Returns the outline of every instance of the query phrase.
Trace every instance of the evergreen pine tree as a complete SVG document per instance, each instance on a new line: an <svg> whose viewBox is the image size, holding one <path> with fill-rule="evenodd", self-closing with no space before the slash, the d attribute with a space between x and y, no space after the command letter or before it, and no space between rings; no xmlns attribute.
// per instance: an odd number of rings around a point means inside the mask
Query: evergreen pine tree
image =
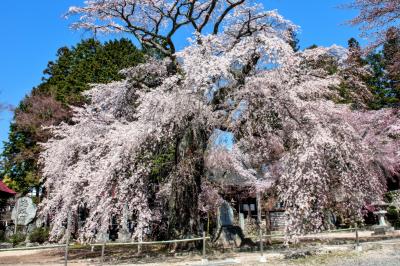
<svg viewBox="0 0 400 266"><path fill-rule="evenodd" d="M387 81L389 85L390 89L390 95L393 99L393 104L400 104L400 30L393 27L388 29L385 42L383 46L383 53L384 65L387 75Z"/></svg>
<svg viewBox="0 0 400 266"><path fill-rule="evenodd" d="M86 100L80 93L90 88L91 83L106 83L124 78L119 71L144 61L143 52L137 49L131 41L127 39L109 41L103 44L95 39L89 39L82 41L72 48L64 47L58 49L56 60L50 61L43 73L42 83L32 90L30 94L21 101L14 114L14 120L11 125L8 139L4 144L4 149L1 155L0 176L6 183L19 192L25 193L40 186L40 167L37 162L40 149L38 143L47 141L50 136L49 132L43 129L43 126L56 125L63 121L70 122L71 113L69 105L82 105Z"/></svg>

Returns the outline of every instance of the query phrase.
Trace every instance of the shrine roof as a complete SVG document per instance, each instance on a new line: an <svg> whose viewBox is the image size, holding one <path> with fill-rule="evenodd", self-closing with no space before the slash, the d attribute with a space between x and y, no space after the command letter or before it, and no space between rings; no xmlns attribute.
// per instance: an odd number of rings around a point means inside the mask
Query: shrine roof
<svg viewBox="0 0 400 266"><path fill-rule="evenodd" d="M0 192L3 192L11 195L15 195L17 193L11 189L0 180Z"/></svg>

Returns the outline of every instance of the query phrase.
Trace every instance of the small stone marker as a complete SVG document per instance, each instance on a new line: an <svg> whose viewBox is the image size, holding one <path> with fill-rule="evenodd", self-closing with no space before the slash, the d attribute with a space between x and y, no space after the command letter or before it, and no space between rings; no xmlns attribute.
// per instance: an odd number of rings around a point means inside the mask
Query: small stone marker
<svg viewBox="0 0 400 266"><path fill-rule="evenodd" d="M37 209L35 205L30 197L22 197L17 200L15 207L13 208L11 217L13 221L19 225L28 225L35 218Z"/></svg>

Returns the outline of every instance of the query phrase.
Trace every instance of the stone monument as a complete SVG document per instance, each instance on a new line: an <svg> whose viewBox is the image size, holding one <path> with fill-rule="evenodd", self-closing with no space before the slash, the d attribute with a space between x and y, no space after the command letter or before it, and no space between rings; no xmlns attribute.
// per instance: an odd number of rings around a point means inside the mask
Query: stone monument
<svg viewBox="0 0 400 266"><path fill-rule="evenodd" d="M12 213L11 217L15 224L19 225L23 225L25 226L32 222L36 215L37 208L30 197L22 197L17 200L15 205L12 211Z"/></svg>
<svg viewBox="0 0 400 266"><path fill-rule="evenodd" d="M241 246L245 237L243 233L242 228L239 226L234 225L234 212L232 208L228 202L224 201L220 207L218 211L219 215L218 216L219 230L216 239L224 248L239 247Z"/></svg>
<svg viewBox="0 0 400 266"><path fill-rule="evenodd" d="M229 226L233 225L233 221L234 217L233 210L228 202L224 201L221 205L219 209L219 224L222 226Z"/></svg>
<svg viewBox="0 0 400 266"><path fill-rule="evenodd" d="M123 210L120 227L118 233L118 242L128 242L130 239L130 234L128 226L128 208L127 204L125 204Z"/></svg>

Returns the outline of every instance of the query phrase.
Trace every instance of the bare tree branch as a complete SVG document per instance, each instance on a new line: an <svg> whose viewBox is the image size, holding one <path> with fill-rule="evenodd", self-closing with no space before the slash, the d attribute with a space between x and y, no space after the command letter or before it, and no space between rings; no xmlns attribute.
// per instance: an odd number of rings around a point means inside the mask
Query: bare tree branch
<svg viewBox="0 0 400 266"><path fill-rule="evenodd" d="M220 31L222 23L226 19L228 14L238 7L246 3L246 0L239 0L235 1L229 0L180 0L158 1L150 1L146 2L134 0L101 0L85 2L85 6L81 7L71 7L66 16L79 15L79 20L71 25L73 28L91 30L97 33L102 32L129 32L143 45L149 45L157 49L166 56L172 57L176 50L175 46L172 40L176 32L184 26L191 25L196 32L201 33L207 28L211 29L211 33L216 34Z"/></svg>

